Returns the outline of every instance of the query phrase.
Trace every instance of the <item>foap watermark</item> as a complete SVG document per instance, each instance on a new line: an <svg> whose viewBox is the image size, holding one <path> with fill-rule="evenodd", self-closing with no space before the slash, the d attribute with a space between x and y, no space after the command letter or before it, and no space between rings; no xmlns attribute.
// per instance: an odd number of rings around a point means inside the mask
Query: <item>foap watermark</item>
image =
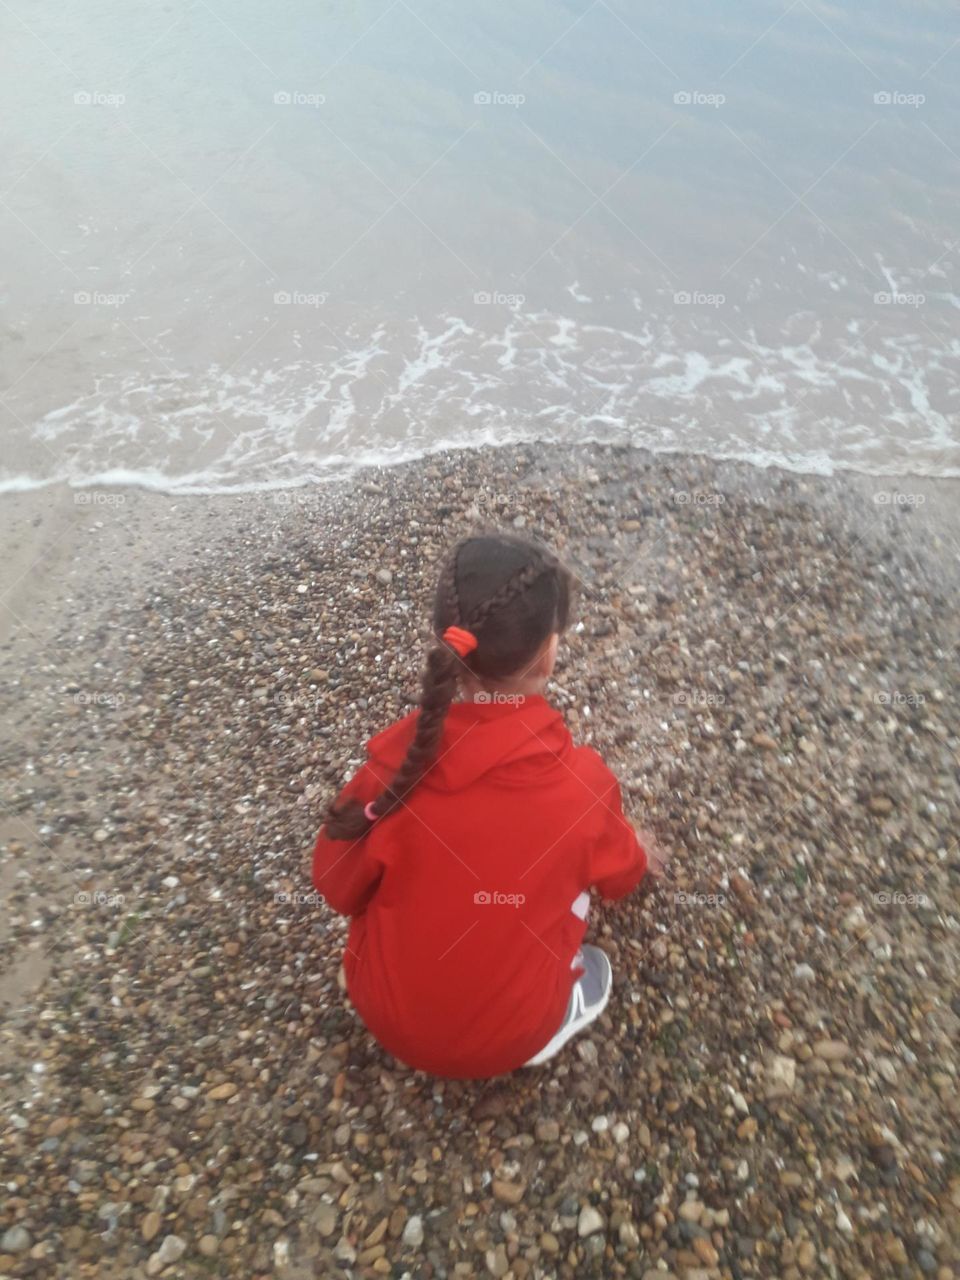
<svg viewBox="0 0 960 1280"><path fill-rule="evenodd" d="M680 290L673 294L674 305L693 306L702 306L718 308L724 305L727 297L722 293L714 293L698 291L692 291Z"/></svg>
<svg viewBox="0 0 960 1280"><path fill-rule="evenodd" d="M674 895L674 901L677 905L701 907L723 907L726 902L726 896L722 894L709 894L697 892L677 891Z"/></svg>
<svg viewBox="0 0 960 1280"><path fill-rule="evenodd" d="M322 498L320 494L306 489L291 489L289 490L277 490L272 492L270 499L275 505L286 507L304 507L320 505Z"/></svg>
<svg viewBox="0 0 960 1280"><path fill-rule="evenodd" d="M315 108L322 106L326 103L326 97L323 93L296 91L278 91L273 94L273 105L284 106L305 106Z"/></svg>
<svg viewBox="0 0 960 1280"><path fill-rule="evenodd" d="M124 505L126 501L126 495L119 493L82 490L74 493L73 501L76 506L93 506L107 508L116 508Z"/></svg>
<svg viewBox="0 0 960 1280"><path fill-rule="evenodd" d="M527 297L521 293L512 293L496 291L484 291L475 291L473 297L474 305L506 306L514 308L523 306Z"/></svg>
<svg viewBox="0 0 960 1280"><path fill-rule="evenodd" d="M80 106L103 106L115 108L123 105L126 101L126 95L122 93L83 90L74 93L73 98L74 104Z"/></svg>
<svg viewBox="0 0 960 1280"><path fill-rule="evenodd" d="M99 907L116 908L125 905L125 894L102 890L81 890L74 894L74 905L81 907Z"/></svg>
<svg viewBox="0 0 960 1280"><path fill-rule="evenodd" d="M904 693L900 691L880 691L874 695L874 701L880 705L887 706L923 706L926 702L925 694L920 693Z"/></svg>
<svg viewBox="0 0 960 1280"><path fill-rule="evenodd" d="M113 293L82 291L76 291L73 296L74 305L91 306L114 307L123 306L132 295L128 293Z"/></svg>
<svg viewBox="0 0 960 1280"><path fill-rule="evenodd" d="M280 306L308 306L318 308L325 305L329 297L329 292L278 291L273 294L274 304Z"/></svg>
<svg viewBox="0 0 960 1280"><path fill-rule="evenodd" d="M677 91L673 96L674 105L693 106L704 106L716 109L725 104L727 100L725 93L707 93L697 90Z"/></svg>
<svg viewBox="0 0 960 1280"><path fill-rule="evenodd" d="M875 904L883 906L892 905L896 906L927 907L932 906L932 902L926 894L922 893L915 894L896 891L881 891L873 894L873 900Z"/></svg>
<svg viewBox="0 0 960 1280"><path fill-rule="evenodd" d="M923 506L926 501L926 495L919 493L905 493L898 491L881 491L873 495L873 500L876 505L884 505L914 507Z"/></svg>
<svg viewBox="0 0 960 1280"><path fill-rule="evenodd" d="M671 496L675 505L682 506L718 507L725 503L726 499L724 494L713 491L674 491Z"/></svg>
<svg viewBox="0 0 960 1280"><path fill-rule="evenodd" d="M499 891L488 891L482 890L474 892L473 899L475 905L509 906L518 908L524 904L527 897L521 893L506 893Z"/></svg>
<svg viewBox="0 0 960 1280"><path fill-rule="evenodd" d="M518 706L525 702L525 695L500 691L494 691L480 690L475 693L472 700L479 704Z"/></svg>
<svg viewBox="0 0 960 1280"><path fill-rule="evenodd" d="M677 691L672 697L672 701L677 705L703 706L707 707L724 705L727 697L721 693L709 693L702 690Z"/></svg>
<svg viewBox="0 0 960 1280"><path fill-rule="evenodd" d="M525 94L519 93L507 93L497 90L489 90L476 92L473 97L474 104L481 106L507 106L515 108L524 105L527 100Z"/></svg>
<svg viewBox="0 0 960 1280"><path fill-rule="evenodd" d="M78 706L94 706L121 707L126 701L126 696L122 693L114 693L79 691L72 695L72 701Z"/></svg>
<svg viewBox="0 0 960 1280"><path fill-rule="evenodd" d="M323 897L315 891L276 892L273 898L275 905L290 906L317 906L323 903Z"/></svg>
<svg viewBox="0 0 960 1280"><path fill-rule="evenodd" d="M922 93L911 93L895 90L889 91L879 91L873 94L873 101L875 105L909 106L915 109L926 103L926 95Z"/></svg>
<svg viewBox="0 0 960 1280"><path fill-rule="evenodd" d="M516 494L501 492L489 492L481 490L474 492L471 496L471 506L480 511L487 511L499 513L508 508L516 501Z"/></svg>
<svg viewBox="0 0 960 1280"><path fill-rule="evenodd" d="M918 308L926 304L926 295L920 292L893 292L879 291L874 293L873 300L875 305L886 306L902 306Z"/></svg>
<svg viewBox="0 0 960 1280"><path fill-rule="evenodd" d="M273 700L275 704L282 707L301 708L309 710L316 710L324 700L317 694L296 694L282 691L275 694Z"/></svg>

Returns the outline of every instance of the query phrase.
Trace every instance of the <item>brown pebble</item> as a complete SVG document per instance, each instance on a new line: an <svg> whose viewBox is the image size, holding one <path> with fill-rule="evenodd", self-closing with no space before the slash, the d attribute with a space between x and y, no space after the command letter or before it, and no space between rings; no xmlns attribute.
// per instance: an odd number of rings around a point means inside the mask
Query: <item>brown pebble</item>
<svg viewBox="0 0 960 1280"><path fill-rule="evenodd" d="M709 1239L702 1237L697 1237L692 1242L694 1250L701 1261L710 1267L714 1267L718 1265L719 1259L719 1254Z"/></svg>
<svg viewBox="0 0 960 1280"><path fill-rule="evenodd" d="M162 1224L162 1217L160 1213L155 1211L151 1211L146 1214L141 1224L141 1235L144 1241L149 1242L157 1235Z"/></svg>
<svg viewBox="0 0 960 1280"><path fill-rule="evenodd" d="M207 1097L212 1100L226 1100L234 1096L237 1092L237 1085L231 1082L225 1082L215 1086L207 1092Z"/></svg>
<svg viewBox="0 0 960 1280"><path fill-rule="evenodd" d="M813 1053L819 1058L826 1061L840 1061L849 1055L851 1051L847 1044L838 1040L820 1040L813 1045Z"/></svg>
<svg viewBox="0 0 960 1280"><path fill-rule="evenodd" d="M526 1189L524 1184L494 1179L492 1185L494 1197L500 1202L512 1205L518 1204L523 1198Z"/></svg>

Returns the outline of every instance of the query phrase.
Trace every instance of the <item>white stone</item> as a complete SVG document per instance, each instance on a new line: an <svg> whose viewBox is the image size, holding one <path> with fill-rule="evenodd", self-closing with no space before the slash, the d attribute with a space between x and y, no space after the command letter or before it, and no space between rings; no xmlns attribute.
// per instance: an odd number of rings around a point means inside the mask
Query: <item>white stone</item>
<svg viewBox="0 0 960 1280"><path fill-rule="evenodd" d="M603 1217L595 1207L586 1204L581 1210L578 1218L577 1229L579 1237L583 1238L604 1230L605 1222Z"/></svg>
<svg viewBox="0 0 960 1280"><path fill-rule="evenodd" d="M619 1239L621 1244L628 1248L633 1249L638 1247L640 1242L640 1237L636 1228L632 1222L628 1221L623 1221L619 1228Z"/></svg>
<svg viewBox="0 0 960 1280"><path fill-rule="evenodd" d="M163 1266L177 1262L185 1252L187 1247L186 1242L178 1236L170 1234L165 1237L155 1255Z"/></svg>
<svg viewBox="0 0 960 1280"><path fill-rule="evenodd" d="M402 1238L404 1244L410 1247L419 1247L423 1242L424 1237L423 1222L421 1215L412 1215L407 1221L404 1227Z"/></svg>

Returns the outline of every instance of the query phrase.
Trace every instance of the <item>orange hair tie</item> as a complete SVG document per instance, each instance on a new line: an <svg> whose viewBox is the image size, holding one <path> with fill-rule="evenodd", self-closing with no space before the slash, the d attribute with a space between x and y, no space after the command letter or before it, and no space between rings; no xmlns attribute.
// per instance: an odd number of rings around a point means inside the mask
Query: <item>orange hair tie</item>
<svg viewBox="0 0 960 1280"><path fill-rule="evenodd" d="M442 637L443 641L462 658L478 647L478 639L472 632L452 625L445 630Z"/></svg>

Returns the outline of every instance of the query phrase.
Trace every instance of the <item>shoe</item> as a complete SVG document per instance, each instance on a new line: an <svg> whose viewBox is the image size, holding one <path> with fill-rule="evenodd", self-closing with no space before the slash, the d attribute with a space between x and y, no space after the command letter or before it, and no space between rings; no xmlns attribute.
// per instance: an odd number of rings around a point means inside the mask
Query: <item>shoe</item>
<svg viewBox="0 0 960 1280"><path fill-rule="evenodd" d="M574 967L583 967L584 972L572 987L570 999L564 1021L559 1029L544 1048L527 1062L525 1066L538 1066L555 1056L566 1043L598 1017L604 1010L608 1002L612 988L612 968L606 955L600 948L585 944L581 949L579 963L575 962Z"/></svg>

